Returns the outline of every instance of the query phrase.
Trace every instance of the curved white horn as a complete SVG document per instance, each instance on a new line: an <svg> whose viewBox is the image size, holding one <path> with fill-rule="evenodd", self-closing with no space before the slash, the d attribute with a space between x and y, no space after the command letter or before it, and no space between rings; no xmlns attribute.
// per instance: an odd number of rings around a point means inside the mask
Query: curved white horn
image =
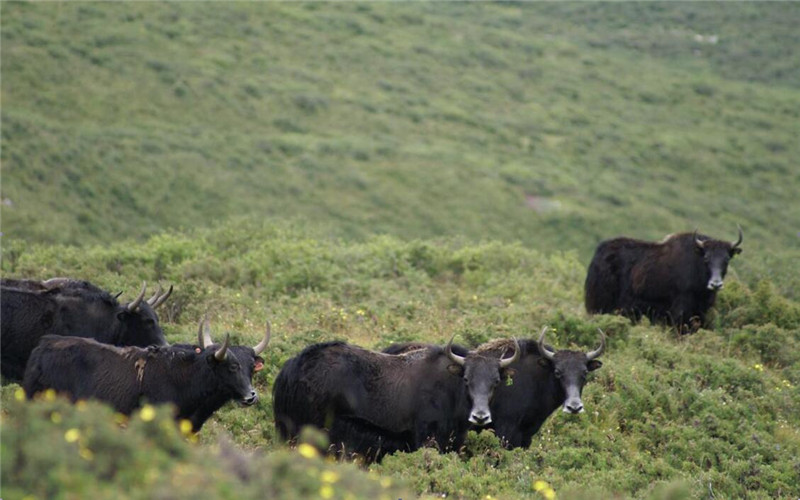
<svg viewBox="0 0 800 500"><path fill-rule="evenodd" d="M519 359L521 355L521 349L517 339L513 337L515 349L514 355L510 358L500 359L500 368L505 368Z"/></svg>
<svg viewBox="0 0 800 500"><path fill-rule="evenodd" d="M743 234L741 226L737 224L738 232L738 237L737 241L732 244L732 248L736 248L742 243L743 239Z"/></svg>
<svg viewBox="0 0 800 500"><path fill-rule="evenodd" d="M218 361L222 361L226 358L229 345L230 334L226 333L225 339L222 345L214 354L215 359Z"/></svg>
<svg viewBox="0 0 800 500"><path fill-rule="evenodd" d="M449 358L459 365L464 366L465 362L465 358L456 354L452 352L452 344L455 337L455 333L451 338L446 347L445 352Z"/></svg>
<svg viewBox="0 0 800 500"><path fill-rule="evenodd" d="M170 285L169 289L162 295L157 298L152 306L153 309L155 309L162 305L171 294L173 290L173 285Z"/></svg>
<svg viewBox="0 0 800 500"><path fill-rule="evenodd" d="M204 349L208 346L214 343L210 335L210 327L207 314L201 319L199 324L198 333L198 343L200 347Z"/></svg>
<svg viewBox="0 0 800 500"><path fill-rule="evenodd" d="M545 326L542 330L537 344L540 354L547 359L554 360L555 353L547 348L544 344L545 335L549 327Z"/></svg>
<svg viewBox="0 0 800 500"><path fill-rule="evenodd" d="M262 341L256 345L253 349L256 355L260 354L264 351L268 344L270 340L271 336L271 323L267 320L265 335Z"/></svg>
<svg viewBox="0 0 800 500"><path fill-rule="evenodd" d="M588 360L590 361L598 357L604 352L605 346L606 337L603 331L598 327L598 331L600 334L600 346L596 349L587 353L586 355Z"/></svg>
<svg viewBox="0 0 800 500"><path fill-rule="evenodd" d="M153 305L156 301L161 293L162 289L160 284L161 283L157 284L157 288L156 292L146 301L152 308Z"/></svg>
<svg viewBox="0 0 800 500"><path fill-rule="evenodd" d="M127 305L127 309L129 312L133 312L137 310L144 297L146 290L146 283L147 282L143 281L142 288L139 294L136 299Z"/></svg>

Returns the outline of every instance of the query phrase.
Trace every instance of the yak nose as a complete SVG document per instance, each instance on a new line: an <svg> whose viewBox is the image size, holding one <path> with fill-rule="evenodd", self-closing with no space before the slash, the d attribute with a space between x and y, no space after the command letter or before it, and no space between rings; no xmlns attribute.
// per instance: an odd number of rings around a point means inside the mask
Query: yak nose
<svg viewBox="0 0 800 500"><path fill-rule="evenodd" d="M581 402L571 402L566 404L565 404L563 412L574 414L582 413L585 410Z"/></svg>
<svg viewBox="0 0 800 500"><path fill-rule="evenodd" d="M471 413L469 420L471 423L482 426L491 423L491 416L490 412L484 411L476 411Z"/></svg>
<svg viewBox="0 0 800 500"><path fill-rule="evenodd" d="M709 290L718 290L722 288L724 284L722 280L711 280L708 282L708 286L707 286Z"/></svg>
<svg viewBox="0 0 800 500"><path fill-rule="evenodd" d="M242 401L245 406L249 406L255 404L258 400L258 396L255 390L251 390L249 396L244 398L243 399Z"/></svg>

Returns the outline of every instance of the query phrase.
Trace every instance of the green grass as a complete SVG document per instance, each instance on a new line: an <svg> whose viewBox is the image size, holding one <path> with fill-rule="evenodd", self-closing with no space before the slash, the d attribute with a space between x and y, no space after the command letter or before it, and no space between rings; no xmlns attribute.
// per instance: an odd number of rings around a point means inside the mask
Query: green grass
<svg viewBox="0 0 800 500"><path fill-rule="evenodd" d="M587 317L580 305L585 268L574 252L546 254L515 244L492 242L475 245L449 240L400 240L385 236L354 242L318 238L304 229L281 224L240 222L211 230L159 235L142 244L122 243L92 247L34 246L5 264L14 266L9 275L65 275L86 277L107 288L134 293L140 280L177 284L162 317L169 342L187 342L195 336L197 320L208 310L215 335L230 331L235 342L255 345L268 318L273 323L273 341L265 353L266 367L254 379L262 400L250 409L228 404L200 432L200 445L188 446L186 453L213 458L219 437L228 436L241 447L304 466L302 457L288 454L274 432L270 390L282 363L312 342L341 339L377 349L397 341L443 342L455 333L459 341L473 345L496 337L534 337L544 324L555 328L550 341L558 347L592 348L599 326L610 336L603 367L592 376L583 395L588 412L573 419L557 411L534 439L531 449L505 451L491 434L470 435L464 453L440 455L432 449L396 455L371 468L373 474L422 495L445 493L457 497L544 498L532 488L536 481L545 481L563 498L606 497L612 494L633 498L706 497L710 488L720 497L772 498L797 496L800 447L800 304L779 295L767 281L752 288L733 278L721 293L713 330L682 337L660 327L631 324L616 316ZM3 438L3 485L29 486L25 457L36 453L36 445ZM16 384L3 387L5 433L25 424L27 412L50 412L11 402ZM68 491L101 491L118 480L103 478L96 490L84 481L51 483ZM341 484L336 494L370 498L368 491ZM177 456L160 475L183 463L192 471L197 458ZM163 477L154 473L154 480L139 491L144 497L157 493ZM68 445L64 460L81 460ZM124 441L132 430L115 430ZM283 497L292 498L296 490L286 489ZM48 430L50 423L30 423ZM99 443L97 453L109 452Z"/></svg>
<svg viewBox="0 0 800 500"><path fill-rule="evenodd" d="M533 486L543 480L563 498L796 498L800 473L800 287L798 235L800 176L800 68L797 3L182 3L2 3L0 21L2 208L2 274L27 277L75 276L131 296L143 280L177 286L161 315L170 342L189 342L203 313L210 312L215 334L231 331L236 342L256 344L268 318L276 334L255 384L263 398L255 408L226 407L204 427L199 444L186 443L171 427L154 437L137 424L122 430L108 412L71 409L57 400L26 404L14 400L15 384L2 387L2 497L102 497L128 490L131 498L153 498L174 490L236 498L319 495L327 467L341 476L332 487L337 498L375 498L380 492L461 497L544 498ZM544 324L555 326L554 345L592 348L598 325L609 333L609 350L585 392L586 414L574 419L558 413L546 423L529 450L503 451L490 434L471 435L463 454L440 455L430 450L391 457L368 473L351 466L306 460L277 441L273 428L270 387L282 363L312 342L339 338L375 349L406 340L442 342L454 333L467 345L506 336L533 336ZM600 240L619 235L653 239L696 228L723 239L734 239L738 223L744 228L744 253L733 261L713 318L713 329L680 339L665 329L582 312L582 284L592 251ZM227 468L205 477L202 469L220 460L218 439L224 435L255 455L243 460L264 476L248 482ZM54 410L78 429L99 428L92 464L62 438L66 428L51 419ZM121 453L130 460L117 471L96 468Z"/></svg>
<svg viewBox="0 0 800 500"><path fill-rule="evenodd" d="M405 238L451 236L519 242L546 251L575 249L586 260L599 240L619 234L655 239L695 227L722 238L734 238L737 222L745 229L746 249L769 251L769 262L742 268L748 278L788 266L796 258L799 173L792 160L798 156L798 66L795 22L800 16L797 4L681 4L673 6L626 4L236 4L209 8L200 4L5 4L2 18L3 184L3 227L5 241L84 244L145 237L166 228L205 226L208 220L248 214L320 222L333 234L356 239L383 232ZM776 272L782 291L796 295L799 285ZM718 35L719 43L696 42L694 35Z"/></svg>

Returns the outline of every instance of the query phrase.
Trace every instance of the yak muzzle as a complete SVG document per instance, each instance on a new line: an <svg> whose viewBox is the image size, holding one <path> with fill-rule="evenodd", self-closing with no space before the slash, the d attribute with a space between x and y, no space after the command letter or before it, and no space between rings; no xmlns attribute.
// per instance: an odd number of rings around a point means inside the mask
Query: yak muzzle
<svg viewBox="0 0 800 500"><path fill-rule="evenodd" d="M584 413L584 408L582 402L578 401L576 402L569 402L564 404L563 410L565 413L574 414Z"/></svg>
<svg viewBox="0 0 800 500"><path fill-rule="evenodd" d="M722 280L715 280L713 279L708 282L707 287L710 290L714 291L718 290L722 288L724 284Z"/></svg>
<svg viewBox="0 0 800 500"><path fill-rule="evenodd" d="M258 401L258 396L255 390L251 390L250 395L246 397L241 400L241 404L244 406L250 406L254 404Z"/></svg>
<svg viewBox="0 0 800 500"><path fill-rule="evenodd" d="M491 413L486 411L476 411L471 413L469 418L469 422L476 425L483 426L488 424L492 421L491 417Z"/></svg>

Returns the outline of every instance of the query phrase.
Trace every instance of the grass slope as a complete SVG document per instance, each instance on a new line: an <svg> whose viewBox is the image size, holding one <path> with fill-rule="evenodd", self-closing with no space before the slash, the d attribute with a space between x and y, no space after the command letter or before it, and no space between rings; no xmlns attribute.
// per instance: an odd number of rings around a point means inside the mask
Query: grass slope
<svg viewBox="0 0 800 500"><path fill-rule="evenodd" d="M130 445L132 430L109 430L111 415L88 420L69 414L79 430L101 425L103 437L76 446L60 441L66 425L52 423L52 411L66 412L63 406L14 404L15 385L4 386L3 445L2 483L47 496L47 487L66 492L102 492L137 475L122 462L112 473L98 468L102 457L122 446L137 464L153 452L152 464L163 463L133 496L153 497L168 483L177 489L196 478L196 467L217 455L217 437L230 434L239 446L267 455L239 461L283 482L287 473L297 484L273 494L287 498L322 488L320 466L286 452L274 433L270 389L282 363L312 342L340 339L375 348L406 340L442 342L455 333L464 344L475 344L497 337L533 337L543 325L550 325L552 345L587 349L595 346L597 326L610 335L604 366L593 375L583 394L587 412L573 419L558 412L546 422L530 449L506 452L490 434L471 435L463 454L440 455L431 449L392 457L371 469L386 487L399 484L421 495L444 494L466 498L545 498L534 488L544 481L563 498L609 498L706 498L711 490L719 498L791 498L800 494L796 481L800 460L800 304L781 297L767 281L752 288L732 278L720 295L714 330L680 338L658 327L632 325L614 316L587 317L580 306L585 267L574 252L546 254L517 245L490 241L481 245L374 237L360 243L321 239L304 230L285 225L241 223L184 234L163 234L139 244L82 247L36 246L4 263L14 268L7 275L69 275L86 277L110 289L134 293L141 279L177 284L162 317L170 342L194 339L197 319L209 310L215 335L231 330L234 342L255 345L268 318L273 322L273 340L265 355L267 367L254 378L262 400L253 408L225 407L202 429L199 446L176 445L166 423L143 450ZM57 455L83 472L72 482L53 476L41 483L37 467L53 467L35 444L11 437L16 433L55 436ZM361 483L350 469L329 466L347 480L332 486L337 498L374 498L373 483ZM245 480L240 490L225 488L243 479L218 476L217 497L256 498L258 489ZM98 458L96 467L79 455L86 447ZM186 491L196 491L197 484L186 484Z"/></svg>
<svg viewBox="0 0 800 500"><path fill-rule="evenodd" d="M2 4L2 98L3 228L5 241L95 243L150 235L166 227L193 227L243 214L311 220L346 238L386 233L410 239L449 236L522 242L540 250L575 249L586 260L599 240L619 234L657 239L670 232L699 228L721 238L734 238L736 222L745 228L746 248L770 252L745 277L772 273L782 291L796 295L800 287L781 271L797 258L800 174L793 162L800 152L797 140L800 104L796 29L800 13L797 3L743 4L414 4L238 3L214 6L198 3L145 4Z"/></svg>

